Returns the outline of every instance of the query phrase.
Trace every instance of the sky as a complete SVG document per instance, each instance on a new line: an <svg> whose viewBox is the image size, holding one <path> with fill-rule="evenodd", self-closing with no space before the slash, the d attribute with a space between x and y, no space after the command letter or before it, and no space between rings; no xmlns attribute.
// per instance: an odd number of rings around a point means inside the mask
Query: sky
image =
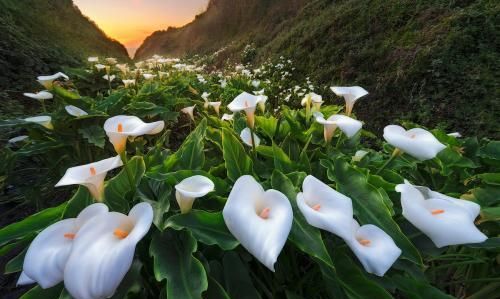
<svg viewBox="0 0 500 299"><path fill-rule="evenodd" d="M165 29L171 26L178 27L188 23L193 20L195 16L205 10L209 0L74 0L74 4L78 6L82 13L91 19L109 36L121 42L127 49L132 56L145 38L155 31Z"/></svg>

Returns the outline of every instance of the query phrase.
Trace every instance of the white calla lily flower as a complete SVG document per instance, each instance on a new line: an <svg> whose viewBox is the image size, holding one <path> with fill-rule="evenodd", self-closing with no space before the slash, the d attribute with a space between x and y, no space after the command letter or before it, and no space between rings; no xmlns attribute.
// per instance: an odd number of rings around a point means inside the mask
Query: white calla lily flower
<svg viewBox="0 0 500 299"><path fill-rule="evenodd" d="M182 109L181 108L181 113L182 112L188 115L193 122L195 121L194 116L194 110L196 106L197 105L193 105L193 106L186 107Z"/></svg>
<svg viewBox="0 0 500 299"><path fill-rule="evenodd" d="M146 123L136 116L118 115L120 116L115 116L106 120L104 124L104 129L110 141L113 145L117 153L121 154L125 151L127 138L132 137L136 137L144 135L154 135L159 133L163 130L165 125L164 121L159 121L150 123Z"/></svg>
<svg viewBox="0 0 500 299"><path fill-rule="evenodd" d="M369 152L367 151L361 150L357 150L359 151L356 151L354 156L352 156L352 161L357 162L361 161L365 155L366 156Z"/></svg>
<svg viewBox="0 0 500 299"><path fill-rule="evenodd" d="M37 77L37 81L47 89L49 90L52 89L53 85L53 81L58 79L60 78L64 78L65 80L69 80L69 77L63 73L61 72L56 73L56 74L48 76L39 76Z"/></svg>
<svg viewBox="0 0 500 299"><path fill-rule="evenodd" d="M336 95L344 98L346 105L346 115L349 116L351 115L353 107L356 101L360 98L368 94L368 93L364 88L357 86L354 86L350 87L331 87L331 89Z"/></svg>
<svg viewBox="0 0 500 299"><path fill-rule="evenodd" d="M157 75L146 73L143 74L144 79L148 81L153 80L156 76Z"/></svg>
<svg viewBox="0 0 500 299"><path fill-rule="evenodd" d="M222 102L218 101L219 102L209 102L208 105L212 107L215 111L218 116L220 113L220 107Z"/></svg>
<svg viewBox="0 0 500 299"><path fill-rule="evenodd" d="M245 249L249 251L252 255L269 269L274 272L274 265L280 253L286 242L292 226L293 216L293 212L290 202L284 194L275 190L270 190L264 191L263 187L252 177L248 175L244 175L236 181L230 193L223 211L224 220L229 230Z"/></svg>
<svg viewBox="0 0 500 299"><path fill-rule="evenodd" d="M73 116L78 117L85 116L89 114L85 111L75 106L71 105L67 105L66 107L65 105L65 111L66 109L67 113Z"/></svg>
<svg viewBox="0 0 500 299"><path fill-rule="evenodd" d="M297 205L309 224L315 227L325 230L345 239L350 237L352 230L352 225L353 211L352 200L348 197L338 192L311 175L309 175L304 179L302 187L303 191L297 194Z"/></svg>
<svg viewBox="0 0 500 299"><path fill-rule="evenodd" d="M95 67L98 71L100 71L107 68L106 67L106 66L102 64L96 64Z"/></svg>
<svg viewBox="0 0 500 299"><path fill-rule="evenodd" d="M204 92L203 92L201 96L205 101L208 101L208 99L210 95L210 93Z"/></svg>
<svg viewBox="0 0 500 299"><path fill-rule="evenodd" d="M422 161L435 158L439 152L446 148L445 144L440 143L436 137L430 132L420 128L414 128L407 131L403 127L395 125L389 125L384 128L384 138L388 143L397 148Z"/></svg>
<svg viewBox="0 0 500 299"><path fill-rule="evenodd" d="M98 62L99 60L99 58L97 57L88 57L87 61L93 63Z"/></svg>
<svg viewBox="0 0 500 299"><path fill-rule="evenodd" d="M37 93L24 93L23 95L30 98L42 101L45 100L52 99L53 97L53 96L50 92L46 91L41 91Z"/></svg>
<svg viewBox="0 0 500 299"><path fill-rule="evenodd" d="M117 77L114 75L104 75L103 78L104 79L107 81L111 82Z"/></svg>
<svg viewBox="0 0 500 299"><path fill-rule="evenodd" d="M10 139L8 141L9 144L13 144L24 141L25 140L29 138L29 136L25 135L20 135L22 136L18 136Z"/></svg>
<svg viewBox="0 0 500 299"><path fill-rule="evenodd" d="M323 115L319 112L315 112L314 114L316 121L324 126L324 137L327 142L330 142L333 137L335 131L337 127L349 138L351 138L358 133L362 126L362 122L354 119L347 116L338 114L330 116L329 118L325 120Z"/></svg>
<svg viewBox="0 0 500 299"><path fill-rule="evenodd" d="M401 193L401 203L403 211L403 215L406 219L430 238L438 248L450 245L466 244L471 243L480 243L488 239L474 224L475 218L479 215L480 209L479 205L470 201L453 198L437 192L433 191L426 187L414 186L407 181L396 186L396 191Z"/></svg>
<svg viewBox="0 0 500 299"><path fill-rule="evenodd" d="M312 111L315 112L319 112L321 105L325 102L322 100L322 96L317 94L313 92L306 94L304 98L301 101L301 105L306 107L306 110L310 110L312 105Z"/></svg>
<svg viewBox="0 0 500 299"><path fill-rule="evenodd" d="M221 120L230 121L234 119L234 114L228 114L224 113L221 119Z"/></svg>
<svg viewBox="0 0 500 299"><path fill-rule="evenodd" d="M458 138L462 137L461 133L457 132L452 132L454 133L450 133L446 135L453 137Z"/></svg>
<svg viewBox="0 0 500 299"><path fill-rule="evenodd" d="M352 222L352 234L350 238L345 240L347 244L359 260L367 272L379 276L383 276L396 261L402 253L401 249L397 246L389 235L377 226L369 224L360 227L357 221L353 219Z"/></svg>
<svg viewBox="0 0 500 299"><path fill-rule="evenodd" d="M266 106L265 105L268 99L268 96L261 94L263 95L258 95L258 105L260 109L262 112L263 114L265 111Z"/></svg>
<svg viewBox="0 0 500 299"><path fill-rule="evenodd" d="M213 191L215 187L213 182L208 178L204 176L200 175L196 175L185 179L175 186L176 192L176 199L179 205L182 214L188 213L192 208L193 203L196 198L202 197L209 193Z"/></svg>
<svg viewBox="0 0 500 299"><path fill-rule="evenodd" d="M35 116L37 117L33 117L25 118L24 121L29 122L35 123L40 125L50 130L54 129L53 128L52 121L51 123L52 119L50 116Z"/></svg>
<svg viewBox="0 0 500 299"><path fill-rule="evenodd" d="M127 88L128 87L136 84L136 80L134 79L123 79L122 81L124 85Z"/></svg>
<svg viewBox="0 0 500 299"><path fill-rule="evenodd" d="M117 156L96 162L67 169L64 175L54 187L73 185L77 184L85 186L96 200L101 201L103 198L104 182L107 172L123 165L123 163L119 155Z"/></svg>
<svg viewBox="0 0 500 299"><path fill-rule="evenodd" d="M252 80L251 84L254 88L258 88L259 87L261 82L258 80Z"/></svg>
<svg viewBox="0 0 500 299"><path fill-rule="evenodd" d="M133 207L128 215L112 212L94 217L83 225L73 243L73 247L64 271L64 286L73 298L80 299L97 299L110 298L115 292L117 288L132 265L136 245L148 232L153 220L153 209L149 203L142 202Z"/></svg>
<svg viewBox="0 0 500 299"><path fill-rule="evenodd" d="M252 143L251 130L248 128L246 128L242 130L240 134L240 137L245 144L251 147L253 146ZM254 132L255 147L259 146L260 144L260 139Z"/></svg>
<svg viewBox="0 0 500 299"><path fill-rule="evenodd" d="M118 64L117 63L117 59L112 57L107 57L109 58L105 58L105 61L110 65Z"/></svg>
<svg viewBox="0 0 500 299"><path fill-rule="evenodd" d="M116 68L118 68L123 74L127 74L129 72L129 68L127 64L116 64Z"/></svg>
<svg viewBox="0 0 500 299"><path fill-rule="evenodd" d="M258 96L253 95L246 92L244 92L239 95L227 106L230 111L235 112L245 111L247 118L247 123L250 128L254 128L255 122L255 111L258 104L262 99Z"/></svg>
<svg viewBox="0 0 500 299"><path fill-rule="evenodd" d="M108 213L108 207L100 202L87 207L78 214L77 218L64 219L49 226L37 235L30 245L25 256L23 266L23 270L17 284L22 285L36 282L44 289L52 287L63 281L65 266L71 252L75 237L79 233L79 229L87 222L94 217Z"/></svg>

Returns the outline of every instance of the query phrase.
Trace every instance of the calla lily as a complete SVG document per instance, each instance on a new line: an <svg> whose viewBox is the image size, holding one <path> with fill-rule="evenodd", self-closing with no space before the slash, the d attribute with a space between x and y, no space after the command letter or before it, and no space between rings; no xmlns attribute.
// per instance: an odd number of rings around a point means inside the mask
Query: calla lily
<svg viewBox="0 0 500 299"><path fill-rule="evenodd" d="M176 192L176 199L179 205L182 214L188 213L192 208L193 203L196 198L202 197L214 190L214 183L208 178L204 176L200 175L196 175L185 179L175 186Z"/></svg>
<svg viewBox="0 0 500 299"><path fill-rule="evenodd" d="M117 153L121 154L125 151L126 143L128 137L136 137L144 135L152 135L157 134L163 130L165 124L164 121L159 121L151 123L146 123L137 117L133 116L119 115L106 120L104 124L104 129L110 141L113 145Z"/></svg>
<svg viewBox="0 0 500 299"><path fill-rule="evenodd" d="M360 227L356 220L352 220L352 234L350 238L345 240L348 245L359 260L367 272L380 276L384 276L384 275L400 256L402 252L400 248L396 245L391 237L381 229L374 225L368 224Z"/></svg>
<svg viewBox="0 0 500 299"><path fill-rule="evenodd" d="M133 207L128 215L112 212L97 216L92 218L83 225L74 241L72 251L68 259L64 272L64 284L67 291L76 299L97 299L110 298L115 292L117 288L132 265L136 245L148 232L153 220L153 209L149 203L142 202Z"/></svg>
<svg viewBox="0 0 500 299"><path fill-rule="evenodd" d="M265 111L265 103L267 102L268 98L268 96L262 95L258 95L259 100L258 101L258 105L260 109L264 114Z"/></svg>
<svg viewBox="0 0 500 299"><path fill-rule="evenodd" d="M37 77L37 81L47 89L49 90L52 89L53 85L53 81L58 79L60 78L64 78L65 80L69 80L69 77L63 73L61 72L59 72L55 74L50 76L41 76Z"/></svg>
<svg viewBox="0 0 500 299"><path fill-rule="evenodd" d="M107 174L107 172L123 165L123 163L119 155L117 156L96 162L67 169L65 174L55 186L55 187L71 185L75 185L76 184L85 186L96 200L102 201L103 197L104 185L104 180Z"/></svg>
<svg viewBox="0 0 500 299"><path fill-rule="evenodd" d="M126 88L132 85L135 85L136 84L136 80L134 79L123 79L122 81L124 85Z"/></svg>
<svg viewBox="0 0 500 299"><path fill-rule="evenodd" d="M450 133L446 135L453 137L458 138L462 137L461 133L457 132L452 132L454 133Z"/></svg>
<svg viewBox="0 0 500 299"><path fill-rule="evenodd" d="M362 127L362 122L351 118L347 116L338 114L330 116L329 118L325 120L323 115L319 112L315 112L314 114L316 121L324 126L324 136L326 143L330 142L333 137L335 131L337 127L349 138L353 137Z"/></svg>
<svg viewBox="0 0 500 299"><path fill-rule="evenodd" d="M222 118L221 118L224 122L224 120L226 121L230 121L234 119L234 114L225 114L227 113L223 114Z"/></svg>
<svg viewBox="0 0 500 299"><path fill-rule="evenodd" d="M293 216L292 208L288 199L283 193L275 190L270 190L264 191L263 187L251 176L246 175L239 178L235 183L230 193L223 211L224 220L229 230L240 243L246 249L257 259L268 268L274 272L274 265L281 251L284 246L292 226Z"/></svg>
<svg viewBox="0 0 500 299"><path fill-rule="evenodd" d="M30 245L25 256L23 266L23 271L18 281L18 285L30 284L36 282L44 289L52 287L63 281L65 266L71 252L74 240L80 229L87 222L94 217L108 213L108 209L106 205L100 203L96 203L87 207L78 214L77 218L64 219L49 226L37 235Z"/></svg>
<svg viewBox="0 0 500 299"><path fill-rule="evenodd" d="M103 78L104 79L107 81L111 82L117 77L114 75L104 75Z"/></svg>
<svg viewBox="0 0 500 299"><path fill-rule="evenodd" d="M248 128L246 128L241 131L240 136L244 143L249 146L252 147L253 145L252 146L251 130ZM256 147L260 145L260 138L255 134L254 133L255 147Z"/></svg>
<svg viewBox="0 0 500 299"><path fill-rule="evenodd" d="M420 128L414 128L407 131L402 127L395 125L389 125L384 128L384 138L388 143L401 150L422 161L434 158L441 151L447 147L439 142L432 133Z"/></svg>
<svg viewBox="0 0 500 299"><path fill-rule="evenodd" d="M100 71L107 68L106 67L106 66L102 64L96 64L95 67L98 71Z"/></svg>
<svg viewBox="0 0 500 299"><path fill-rule="evenodd" d="M437 247L471 243L479 243L484 241L488 238L478 230L474 223L475 218L479 215L480 209L479 205L470 201L453 198L431 190L429 188L411 185L407 180L405 183L396 186L396 191L401 193L401 203L403 211L403 215L406 219L430 238Z"/></svg>
<svg viewBox="0 0 500 299"><path fill-rule="evenodd" d="M88 62L94 63L99 61L99 58L97 57L88 57Z"/></svg>
<svg viewBox="0 0 500 299"><path fill-rule="evenodd" d="M352 158L352 161L357 162L361 161L365 155L366 156L369 152L368 151L360 150L358 150Z"/></svg>
<svg viewBox="0 0 500 299"><path fill-rule="evenodd" d="M338 192L311 175L309 175L304 179L302 187L303 191L297 194L297 205L309 224L313 226L330 232L344 239L349 238L352 232L352 225L353 211L352 202L350 198Z"/></svg>
<svg viewBox="0 0 500 299"><path fill-rule="evenodd" d="M152 74L146 73L144 74L143 75L144 79L150 81L148 80L152 80L157 76Z"/></svg>
<svg viewBox="0 0 500 299"><path fill-rule="evenodd" d="M71 105L67 105L66 107L65 105L65 111L66 109L67 113L73 116L78 117L85 116L89 114L85 111L75 106Z"/></svg>
<svg viewBox="0 0 500 299"><path fill-rule="evenodd" d="M208 102L208 98L210 95L210 93L204 92L203 92L201 96L206 102Z"/></svg>
<svg viewBox="0 0 500 299"><path fill-rule="evenodd" d="M109 65L113 65L117 63L117 59L112 57L108 57L110 58L105 58L105 60Z"/></svg>
<svg viewBox="0 0 500 299"><path fill-rule="evenodd" d="M51 121L53 119L49 116L36 116L38 117L32 117L26 118L24 119L27 123L28 122L36 123L50 130L54 129Z"/></svg>
<svg viewBox="0 0 500 299"><path fill-rule="evenodd" d="M306 109L309 109L311 106L312 104L313 111L320 111L320 108L323 103L322 96L317 94L313 92L310 93L305 95L301 102L301 105L306 107Z"/></svg>
<svg viewBox="0 0 500 299"><path fill-rule="evenodd" d="M127 64L117 64L116 67L117 68L124 74L127 74L129 72L129 68Z"/></svg>
<svg viewBox="0 0 500 299"><path fill-rule="evenodd" d="M182 112L188 115L193 122L195 121L194 116L194 110L196 106L197 105L193 105L193 106L186 107L182 109L181 108L181 113Z"/></svg>
<svg viewBox="0 0 500 299"><path fill-rule="evenodd" d="M251 83L254 88L258 88L259 87L261 82L258 80L252 80L252 81Z"/></svg>
<svg viewBox="0 0 500 299"><path fill-rule="evenodd" d="M22 135L20 136L19 136L12 138L8 140L8 143L13 144L24 141L25 140L29 138L30 137L26 135Z"/></svg>
<svg viewBox="0 0 500 299"><path fill-rule="evenodd" d="M368 93L364 88L357 86L353 86L351 87L331 87L331 89L336 95L344 98L345 99L346 107L346 115L349 116L351 115L353 107L356 101L360 98L368 94Z"/></svg>
<svg viewBox="0 0 500 299"><path fill-rule="evenodd" d="M255 113L256 107L261 100L260 96L255 96L246 92L244 92L239 95L226 107L233 112L245 111L247 118L247 123L249 127L253 129L255 124Z"/></svg>
<svg viewBox="0 0 500 299"><path fill-rule="evenodd" d="M50 92L46 91L41 91L37 93L24 93L23 95L30 98L42 101L45 100L52 99L53 97L53 96Z"/></svg>
<svg viewBox="0 0 500 299"><path fill-rule="evenodd" d="M217 102L208 102L209 106L213 107L213 108L218 116L220 112L220 110L221 102L219 101Z"/></svg>
<svg viewBox="0 0 500 299"><path fill-rule="evenodd" d="M164 72L160 71L158 73L160 81L163 77L167 77L169 74L168 72Z"/></svg>

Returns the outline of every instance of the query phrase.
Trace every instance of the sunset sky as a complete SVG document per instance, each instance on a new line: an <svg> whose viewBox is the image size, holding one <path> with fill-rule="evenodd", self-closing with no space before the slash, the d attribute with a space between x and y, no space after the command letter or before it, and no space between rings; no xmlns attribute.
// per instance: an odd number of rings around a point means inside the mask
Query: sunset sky
<svg viewBox="0 0 500 299"><path fill-rule="evenodd" d="M95 21L100 28L109 36L119 41L126 46L131 56L146 37L156 30L166 29L170 26L181 26L193 20L195 16L205 10L209 0L74 0L74 4L78 6L84 15Z"/></svg>

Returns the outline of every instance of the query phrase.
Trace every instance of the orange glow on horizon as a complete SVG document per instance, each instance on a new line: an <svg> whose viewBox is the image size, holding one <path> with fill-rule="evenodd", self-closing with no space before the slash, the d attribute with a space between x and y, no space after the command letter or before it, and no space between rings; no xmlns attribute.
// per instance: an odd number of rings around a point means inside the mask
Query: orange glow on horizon
<svg viewBox="0 0 500 299"><path fill-rule="evenodd" d="M205 10L209 0L106 0L74 0L74 3L81 11L85 15L95 22L108 36L121 42L127 49L130 55L133 56L136 50L142 43L144 39L155 31L160 30L165 30L169 27L178 27L186 24L192 21L196 15L201 13Z"/></svg>

